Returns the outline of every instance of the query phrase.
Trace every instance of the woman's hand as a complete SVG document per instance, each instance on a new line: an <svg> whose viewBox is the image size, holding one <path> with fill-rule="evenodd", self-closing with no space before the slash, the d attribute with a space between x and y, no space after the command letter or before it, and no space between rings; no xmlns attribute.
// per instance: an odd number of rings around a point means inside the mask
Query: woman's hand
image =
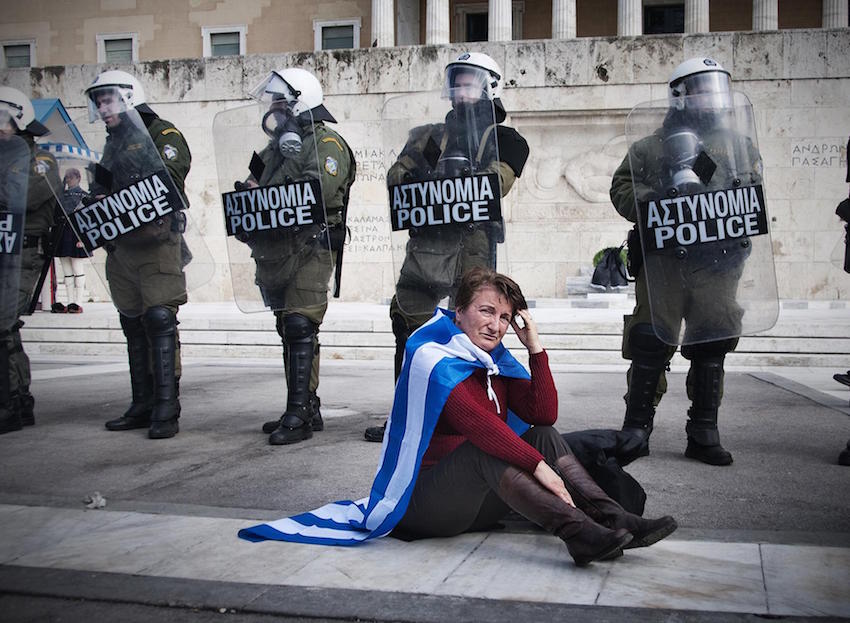
<svg viewBox="0 0 850 623"><path fill-rule="evenodd" d="M553 469L544 461L540 461L535 469L533 476L541 485L571 506L575 507L575 503L567 490L563 481Z"/></svg>
<svg viewBox="0 0 850 623"><path fill-rule="evenodd" d="M543 351L539 338L536 325L528 309L523 309L516 312L524 322L524 327L520 328L515 318L511 321L511 325L516 333L520 341L527 349L530 354L535 354Z"/></svg>

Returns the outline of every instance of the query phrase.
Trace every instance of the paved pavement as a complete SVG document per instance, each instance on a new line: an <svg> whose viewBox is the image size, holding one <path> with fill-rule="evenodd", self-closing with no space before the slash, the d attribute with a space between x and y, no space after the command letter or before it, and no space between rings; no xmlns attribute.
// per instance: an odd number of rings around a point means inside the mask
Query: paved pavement
<svg viewBox="0 0 850 623"><path fill-rule="evenodd" d="M648 490L647 515L673 514L682 526L672 537L650 548L629 551L621 559L577 570L560 541L523 523L509 523L504 530L409 543L388 539L351 549L274 543L252 544L235 538L238 528L305 510L335 499L356 499L367 494L380 449L361 440L364 427L381 422L393 398L390 361L323 361L321 393L327 430L296 446L271 447L258 429L264 420L279 416L286 399L280 361L266 359L188 359L183 364L181 433L172 440L148 441L144 431L109 433L101 424L124 409L130 392L125 362L110 356L38 356L33 359L37 426L0 437L0 610L7 621L52 620L205 621L225 615L236 621L266 620L271 613L283 619L445 621L555 620L738 621L764 617L850 617L850 469L834 464L850 433L850 391L831 381L832 368L730 368L721 418L724 442L736 459L730 468L709 467L684 458L685 368L673 365L669 393L660 407L650 455L627 468ZM619 426L622 416L625 365L555 367L562 431ZM97 491L107 500L103 510L87 510L82 500Z"/></svg>

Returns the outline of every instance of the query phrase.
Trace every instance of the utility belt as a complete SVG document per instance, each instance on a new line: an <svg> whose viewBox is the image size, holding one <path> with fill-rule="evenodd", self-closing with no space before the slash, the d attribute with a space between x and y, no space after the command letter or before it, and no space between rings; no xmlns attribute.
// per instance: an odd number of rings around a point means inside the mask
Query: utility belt
<svg viewBox="0 0 850 623"><path fill-rule="evenodd" d="M22 241L22 248L36 248L41 246L43 241L43 236L28 234L30 235L24 234Z"/></svg>
<svg viewBox="0 0 850 623"><path fill-rule="evenodd" d="M489 233L503 231L501 222L486 221L488 222L464 223L460 223L444 225L436 225L425 227L412 227L408 230L410 239L420 236L425 237L441 237L449 235L468 237L479 231ZM500 242L504 240L502 232L502 239L497 242Z"/></svg>

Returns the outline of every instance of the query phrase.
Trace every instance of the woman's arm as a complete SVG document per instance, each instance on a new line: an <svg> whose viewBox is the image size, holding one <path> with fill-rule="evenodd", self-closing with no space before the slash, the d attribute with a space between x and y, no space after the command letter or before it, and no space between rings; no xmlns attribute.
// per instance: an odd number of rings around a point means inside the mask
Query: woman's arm
<svg viewBox="0 0 850 623"><path fill-rule="evenodd" d="M508 381L508 408L525 421L532 424L553 425L557 419L557 393L548 363L548 356L542 347L536 325L528 310L519 310L518 314L525 324L521 328L515 320L511 323L520 341L528 349L532 381L513 379Z"/></svg>
<svg viewBox="0 0 850 623"><path fill-rule="evenodd" d="M543 457L538 451L523 440L493 411L493 403L488 400L484 389L476 386L477 381L473 376L455 387L449 395L440 418L472 443L486 453L501 459L531 474Z"/></svg>

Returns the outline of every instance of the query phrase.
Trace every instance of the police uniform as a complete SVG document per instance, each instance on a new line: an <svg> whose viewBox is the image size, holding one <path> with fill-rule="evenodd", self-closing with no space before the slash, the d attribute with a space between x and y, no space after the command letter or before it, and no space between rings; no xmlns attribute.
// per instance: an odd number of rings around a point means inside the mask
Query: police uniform
<svg viewBox="0 0 850 623"><path fill-rule="evenodd" d="M267 306L275 310L276 327L284 345L284 360L289 391L287 413L292 402L300 403L296 368L309 367L308 399L312 430L322 430L323 425L319 409L318 389L320 360L318 333L328 306L328 286L337 252L344 241L345 231L343 216L349 188L355 179L356 165L353 154L342 136L322 122L304 123L301 128L301 150L296 154L283 157L275 140L258 154L264 166L257 182L261 187L309 179L321 179L323 199L328 223L327 232L319 226L298 227L251 234L246 239L256 265L256 282ZM279 420L264 423L263 432L272 433L271 443L292 443L296 438L276 438Z"/></svg>
<svg viewBox="0 0 850 623"><path fill-rule="evenodd" d="M20 136L26 141L32 153L29 168L25 225L21 255L20 278L17 305L18 316L27 314L44 264L50 230L54 223L54 213L57 208L54 190L61 188L57 164L52 155L38 148L30 134L24 133ZM0 334L8 360L9 389L12 409L18 409L22 425L32 425L34 421L34 400L29 391L31 378L29 358L24 351L19 330L24 324L19 318L10 331Z"/></svg>
<svg viewBox="0 0 850 623"><path fill-rule="evenodd" d="M495 262L494 245L502 240L501 224L488 224L481 226L451 225L411 230L405 257L390 308L390 315L396 340L395 373L397 378L400 371L406 341L408 336L430 319L438 302L453 291L464 272L472 268L490 266ZM516 180L521 174L529 153L527 142L514 128L491 124L483 130L476 159L476 173L498 173L502 197L507 195ZM441 154L446 152L447 144L451 139L454 111L450 111L445 124L431 124L414 128L398 159L388 172L387 183L392 185L414 180L433 179L433 172L425 155L428 149L437 145ZM504 111L497 105L497 114L504 120ZM498 161L496 157L496 139L498 143Z"/></svg>
<svg viewBox="0 0 850 623"><path fill-rule="evenodd" d="M187 260L182 241L182 214L168 215L121 236L107 245L106 276L114 303L119 310L122 329L127 339L133 401L127 412L122 417L106 422L108 430L122 430L150 426L149 437L154 438L170 437L178 432L177 420L180 411L178 386L181 370L176 316L179 306L187 301L184 267ZM146 105L135 108L145 125L144 130L122 113L123 119L117 127L110 128L100 165L112 174L112 187L108 189L92 184L92 194L97 195L116 191L165 166L170 177L188 207L183 184L191 166L191 153L183 136L172 123L159 118ZM157 151L149 149L151 139Z"/></svg>
<svg viewBox="0 0 850 623"><path fill-rule="evenodd" d="M636 225L629 237L629 260L632 274L636 275L636 305L631 315L625 317L622 351L623 357L632 361L627 374L626 414L623 427L647 437L651 431L655 409L667 388L665 370L677 347L661 341L655 334L663 329L653 326L645 271L641 268L642 252ZM687 260L671 259L680 268L685 261L692 279L688 292L654 301L656 318L664 318L663 325L677 330L683 318L694 326L709 327L713 318L721 318L725 327L740 326L743 310L737 302L736 292L749 247L742 247L739 238L727 242L689 248ZM728 457L715 456L721 465L732 458L720 447L717 429L717 413L723 393L723 361L726 354L736 349L738 338L707 342L686 333L689 344L682 346L682 355L691 362L686 382L688 398L692 401L687 428L689 447L695 455L707 448L716 448ZM664 129L659 129L654 134L634 143L613 176L610 197L618 213L631 222L637 223L636 201L648 200L668 183L663 145ZM736 136L734 153L730 153L727 131L701 131L705 151L717 166L705 190L716 190L762 183L760 156L750 141ZM673 126L679 113L670 112L664 127ZM739 162L738 173L729 168L729 162ZM666 337L673 342L677 341L678 333ZM716 254L723 254L722 261L716 262Z"/></svg>

